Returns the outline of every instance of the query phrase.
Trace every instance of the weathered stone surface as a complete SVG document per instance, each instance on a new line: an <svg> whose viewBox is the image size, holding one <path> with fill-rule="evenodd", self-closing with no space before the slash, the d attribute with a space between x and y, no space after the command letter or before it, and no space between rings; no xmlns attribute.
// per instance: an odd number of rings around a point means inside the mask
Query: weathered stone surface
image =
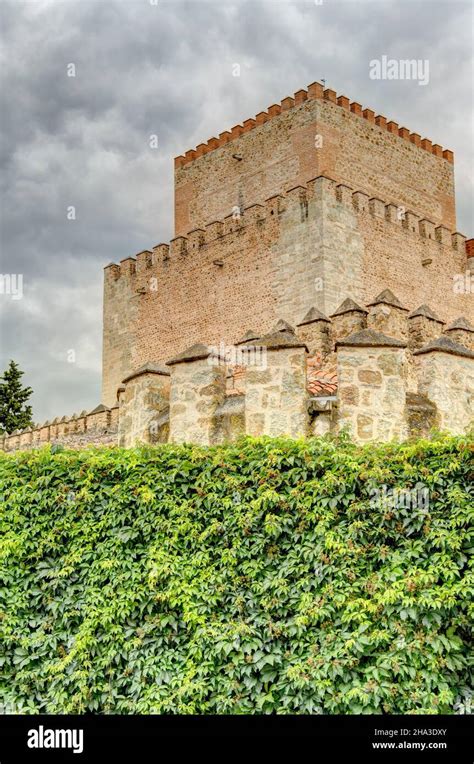
<svg viewBox="0 0 474 764"><path fill-rule="evenodd" d="M301 437L307 435L309 430L309 417L307 408L308 396L306 389L306 346L294 339L284 337L280 343L276 343L274 337L270 337L266 359L265 382L261 382L263 374L255 369L247 369L245 407L245 433L255 436L265 434L274 436L285 435L292 437Z"/></svg>
<svg viewBox="0 0 474 764"><path fill-rule="evenodd" d="M169 429L168 420L170 380L170 374L166 369L158 368L151 364L150 364L125 379L125 391L121 394L120 403L120 412L118 432L118 442L120 446L130 447L140 443L155 443L167 441Z"/></svg>
<svg viewBox="0 0 474 764"><path fill-rule="evenodd" d="M109 411L109 408L103 405L104 404L100 404L88 413L90 414L90 415L107 412ZM54 421L55 422L59 421L57 417Z"/></svg>
<svg viewBox="0 0 474 764"><path fill-rule="evenodd" d="M358 371L358 381L372 385L377 385L377 386L382 384L382 376L380 372L369 369L362 369Z"/></svg>
<svg viewBox="0 0 474 764"><path fill-rule="evenodd" d="M459 317L444 330L446 335L455 342L460 344L471 350L474 350L474 326L464 317Z"/></svg>
<svg viewBox="0 0 474 764"><path fill-rule="evenodd" d="M409 318L424 317L439 323L443 323L439 318L429 306L425 304L423 304L409 314Z"/></svg>
<svg viewBox="0 0 474 764"><path fill-rule="evenodd" d="M340 306L331 314L331 318L343 315L347 313L353 313L351 312L366 314L368 313L367 309L362 307L358 304L351 298L346 298Z"/></svg>
<svg viewBox="0 0 474 764"><path fill-rule="evenodd" d="M474 359L474 352L460 344L445 336L440 336L426 344L420 349L414 352L414 356L418 356L424 354L437 351L445 353L464 357Z"/></svg>
<svg viewBox="0 0 474 764"><path fill-rule="evenodd" d="M408 338L407 310L393 293L390 289L386 289L376 297L371 304L367 321L368 328L384 334L393 337L406 341Z"/></svg>
<svg viewBox="0 0 474 764"><path fill-rule="evenodd" d="M432 340L438 337L444 322L440 320L431 308L427 305L422 305L414 311L408 316L409 334L409 346L413 352L422 347Z"/></svg>
<svg viewBox="0 0 474 764"><path fill-rule="evenodd" d="M357 414L357 438L362 441L371 440L374 438L374 421L373 417L363 414Z"/></svg>
<svg viewBox="0 0 474 764"><path fill-rule="evenodd" d="M236 346L248 344L248 343L253 342L259 339L259 335L255 332L252 330L247 330L245 333L238 342L235 343Z"/></svg>
<svg viewBox="0 0 474 764"><path fill-rule="evenodd" d="M206 345L202 343L196 343L166 362L167 366L171 366L176 364L195 361L208 358L212 354L212 350Z"/></svg>
<svg viewBox="0 0 474 764"><path fill-rule="evenodd" d="M441 428L449 431L454 434L462 434L468 431L474 424L474 354L462 348L465 352L452 352L451 348L447 349L445 342L437 342L438 348L429 346L415 355L419 384L418 392L427 398L437 410L437 420Z"/></svg>
<svg viewBox="0 0 474 764"><path fill-rule="evenodd" d="M276 332L288 332L292 334L296 333L295 332L294 327L292 326L286 321L282 319L279 319L276 324L274 328L275 333Z"/></svg>
<svg viewBox="0 0 474 764"><path fill-rule="evenodd" d="M171 364L170 413L170 441L176 443L191 442L208 446L224 436L222 424L219 420L218 409L225 401L226 383L226 364L215 364L209 353L205 355L200 351L189 353L193 358L180 359L177 363Z"/></svg>
<svg viewBox="0 0 474 764"><path fill-rule="evenodd" d="M382 304L397 308L408 313L408 309L404 307L400 301L393 293L390 289L386 289L376 296L372 302L368 303L369 308L370 307Z"/></svg>
<svg viewBox="0 0 474 764"><path fill-rule="evenodd" d="M302 348L307 351L305 343L298 339L293 332L283 329L265 335L258 340L258 344L263 347L267 348L267 350L276 350L290 348Z"/></svg>
<svg viewBox="0 0 474 764"><path fill-rule="evenodd" d="M84 412L78 417L62 417L62 421L54 425L49 423L4 437L0 444L1 449L7 451L33 449L44 446L48 442L61 445L69 449L81 449L103 445L108 446L117 444L118 428L118 410L116 406L111 409L105 408L105 412L101 409L97 413L88 415ZM90 423L87 428L87 419Z"/></svg>
<svg viewBox="0 0 474 764"><path fill-rule="evenodd" d="M258 368L250 368L246 370L247 389L248 391L248 381L250 380L251 386L258 385L267 385L271 383L273 378L270 369L262 370Z"/></svg>
<svg viewBox="0 0 474 764"><path fill-rule="evenodd" d="M461 316L454 321L447 327L446 332L454 330L464 330L471 333L474 333L474 327L465 317Z"/></svg>
<svg viewBox="0 0 474 764"><path fill-rule="evenodd" d="M146 374L155 374L169 376L170 374L169 370L164 366L160 364L146 363L138 369L130 374L122 380L122 385L117 389L121 391L125 390L126 383L130 381L136 377Z"/></svg>
<svg viewBox="0 0 474 764"><path fill-rule="evenodd" d="M356 310L352 311L345 311L332 317L331 331L332 346L337 347L338 343L350 336L366 329L367 323L367 313Z"/></svg>
<svg viewBox="0 0 474 764"><path fill-rule="evenodd" d="M402 342L376 333L370 330L357 333L349 343L339 345L337 353L339 388L338 386L339 406L338 427L349 431L359 441L375 440L386 441L405 438L408 431L405 407L407 386L407 374L408 360L407 351ZM357 384L345 381L350 376L358 380Z"/></svg>
<svg viewBox="0 0 474 764"><path fill-rule="evenodd" d="M232 442L245 433L245 395L234 395L224 399L223 403L218 406L215 413L216 431L216 442Z"/></svg>
<svg viewBox="0 0 474 764"><path fill-rule="evenodd" d="M351 405L357 405L359 400L359 390L357 386L353 385L341 385L339 392L340 400L344 403Z"/></svg>
<svg viewBox="0 0 474 764"><path fill-rule="evenodd" d="M409 431L409 435L417 437L427 437L433 429L439 429L440 421L436 405L424 395L417 393L407 393L407 416Z"/></svg>
<svg viewBox="0 0 474 764"><path fill-rule="evenodd" d="M317 322L322 322L330 324L330 319L323 313L319 310L313 306L309 310L304 317L302 321L297 324L297 328L303 326Z"/></svg>
<svg viewBox="0 0 474 764"><path fill-rule="evenodd" d="M364 309L377 293L380 304L372 312L375 330L399 337L398 328L385 321L381 306L397 308L387 290L412 312L421 302L433 306L446 323L463 314L472 319L472 299L468 290L454 291L453 278L467 272L465 238L455 231L454 176L451 153L442 156L399 133L326 99L309 98L287 109L275 109L265 118L206 145L180 159L176 167L176 228L171 245L160 244L104 269L104 345L103 403L112 406L121 380L151 357L161 363L197 343L232 345L251 325L261 334L269 332L280 317L295 326L312 307L328 316L348 297ZM341 327L346 334L364 327L360 323ZM315 146L315 136L325 137L322 146ZM297 332L310 345L312 338Z"/></svg>
<svg viewBox="0 0 474 764"><path fill-rule="evenodd" d="M401 348L406 347L406 343L402 341L371 329L365 329L352 334L336 343L338 347L397 347Z"/></svg>
<svg viewBox="0 0 474 764"><path fill-rule="evenodd" d="M382 371L384 375L389 376L395 376L399 372L398 359L394 355L394 354L389 351L387 352L381 352L377 360L377 367Z"/></svg>
<svg viewBox="0 0 474 764"><path fill-rule="evenodd" d="M310 356L320 356L322 360L327 358L331 351L331 322L321 319L310 321L298 325L297 330L297 337L307 346Z"/></svg>

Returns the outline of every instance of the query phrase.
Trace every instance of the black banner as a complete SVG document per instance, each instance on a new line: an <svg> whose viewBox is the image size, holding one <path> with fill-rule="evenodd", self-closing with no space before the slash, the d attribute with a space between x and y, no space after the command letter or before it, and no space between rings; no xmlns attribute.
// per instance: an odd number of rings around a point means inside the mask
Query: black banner
<svg viewBox="0 0 474 764"><path fill-rule="evenodd" d="M289 736L314 738L311 747L316 762L323 753L325 762L328 756L363 757L374 761L397 760L402 761L408 756L421 762L436 760L470 764L474 761L473 716L186 716L65 716L31 716L5 715L0 718L0 764L15 764L21 761L101 762L132 757L134 762L157 761L163 757L162 738L175 737L179 751L186 747L186 742L201 737L231 737L235 739L250 736L276 737ZM294 751L305 752L304 743L296 741Z"/></svg>

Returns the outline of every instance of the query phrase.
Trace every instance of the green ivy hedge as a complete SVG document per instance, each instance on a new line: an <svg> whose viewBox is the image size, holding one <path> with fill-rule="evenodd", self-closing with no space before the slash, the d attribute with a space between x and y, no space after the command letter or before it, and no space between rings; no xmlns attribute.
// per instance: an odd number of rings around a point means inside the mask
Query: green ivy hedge
<svg viewBox="0 0 474 764"><path fill-rule="evenodd" d="M439 436L434 439L395 445L359 447L345 440L243 439L239 444L210 448L165 445L127 450L107 448L75 452L51 448L0 456L2 602L0 610L2 684L0 701L5 711L63 713L101 712L136 713L453 713L468 695L472 680L469 662L469 634L473 612L473 576L469 566L474 498L472 440ZM390 489L400 489L395 503Z"/></svg>

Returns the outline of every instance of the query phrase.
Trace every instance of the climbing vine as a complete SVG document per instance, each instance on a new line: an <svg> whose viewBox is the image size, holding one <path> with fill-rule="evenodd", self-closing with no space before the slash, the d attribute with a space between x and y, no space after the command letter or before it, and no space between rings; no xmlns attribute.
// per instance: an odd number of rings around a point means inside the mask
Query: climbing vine
<svg viewBox="0 0 474 764"><path fill-rule="evenodd" d="M2 577L0 702L6 711L61 713L105 712L128 713L452 713L468 697L472 679L469 658L469 631L473 616L472 527L474 500L472 439L443 436L397 445L359 447L346 440L244 439L236 444L210 448L166 445L133 449L106 448L76 452L49 448L0 456L0 572Z"/></svg>

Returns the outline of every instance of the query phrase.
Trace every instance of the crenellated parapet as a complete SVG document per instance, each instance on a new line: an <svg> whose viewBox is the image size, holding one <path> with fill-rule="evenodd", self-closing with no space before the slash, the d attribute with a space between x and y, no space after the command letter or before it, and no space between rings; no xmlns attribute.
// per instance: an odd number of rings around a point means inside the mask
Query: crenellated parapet
<svg viewBox="0 0 474 764"><path fill-rule="evenodd" d="M74 414L70 416L57 417L50 421L45 422L23 430L0 436L0 450L6 451L23 450L40 447L48 443L63 445L68 448L83 448L89 445L108 445L116 443L119 418L119 405L109 408L101 404L89 412L83 411L79 414Z"/></svg>
<svg viewBox="0 0 474 764"><path fill-rule="evenodd" d="M269 198L262 203L237 208L220 220L213 220L165 243L159 244L106 267L104 284L103 403L112 407L121 379L150 360L164 364L170 357L197 343L233 343L250 326L260 326L262 332L268 332L280 316L295 327L313 307L330 318L347 297L365 310L375 295L390 286L409 313L424 304L436 305L440 320L447 325L463 314L472 321L472 295L474 291L472 244L460 233L421 218L394 200L374 197L324 174ZM390 307L383 297L376 307L372 327L383 332L385 314ZM346 317L334 317L336 323L345 324ZM399 320L404 323L403 310L398 309ZM391 311L391 323L395 318L396 309ZM418 317L414 325L425 321Z"/></svg>
<svg viewBox="0 0 474 764"><path fill-rule="evenodd" d="M309 218L309 202L314 199L320 189L336 203L346 207L357 215L368 216L387 225L387 230L394 225L408 237L415 236L422 242L433 242L433 252L438 250L438 245L458 253L465 261L466 269L470 260L474 260L473 239L467 240L465 235L420 217L400 204L371 197L362 191L340 184L326 175L321 175L300 186L290 189L283 193L265 200L262 204L255 204L236 210L221 220L209 222L204 228L191 230L185 235L176 237L168 243L161 243L132 257L125 257L119 264L111 263L105 267L106 280L115 281L123 277L133 279L138 276L170 267L181 258L198 256L201 251L212 246L230 236L259 235L263 228L279 220L288 207L297 207L304 212L304 220Z"/></svg>
<svg viewBox="0 0 474 764"><path fill-rule="evenodd" d="M160 367L149 363L125 379L120 391L120 429L123 443L129 445L139 442L193 442L210 445L232 440L243 434L300 437L347 431L359 442L400 440L412 435L428 435L432 427L441 427L456 433L465 433L472 427L474 415L474 353L471 348L474 329L466 318L460 317L445 329L429 306L425 304L410 313L391 290L385 289L363 307L347 297L330 318L313 306L294 329L285 319L279 319L270 331L261 335L251 329L236 340L233 348L219 348L200 343L191 346ZM131 425L133 416L141 422L140 428ZM228 383L237 374L237 389Z"/></svg>
<svg viewBox="0 0 474 764"><path fill-rule="evenodd" d="M474 341L474 242L456 230L453 153L319 83L314 83L175 160L175 222L173 238L106 266L104 274L103 361L102 405L88 413L58 419L3 439L3 449L29 448L49 442L75 445L112 442L128 447L138 442L158 443L173 442L220 443L244 433L305 437L349 430L358 441L387 440L428 433L433 426L464 433L472 425Z"/></svg>
<svg viewBox="0 0 474 764"><path fill-rule="evenodd" d="M273 104L265 111L259 112L255 117L244 120L242 124L238 124L203 143L175 158L175 168L181 168L205 155L215 151L251 131L257 129L272 120L276 119L286 112L299 108L308 101L318 100L334 104L355 118L363 119L377 127L380 131L389 133L431 154L452 164L454 160L453 152L433 143L429 138L424 138L382 115L376 115L372 109L364 107L357 102L352 101L344 95L338 95L333 89L325 88L320 82L314 82L305 89L300 89L291 97L286 97L278 104Z"/></svg>
<svg viewBox="0 0 474 764"><path fill-rule="evenodd" d="M459 434L468 432L474 424L474 328L464 315L446 326L426 303L410 312L391 289L385 289L363 306L347 297L329 317L313 306L294 327L282 318L267 332L246 331L231 347L195 343L163 364L149 361L123 378L117 392L117 403L112 409L101 404L89 413L54 419L30 430L12 433L0 441L3 451L34 448L50 441L74 448L115 443L128 448L140 443L190 442L210 445L231 441L244 434L300 438L348 431L357 442L401 440L411 436L428 436L433 427Z"/></svg>

